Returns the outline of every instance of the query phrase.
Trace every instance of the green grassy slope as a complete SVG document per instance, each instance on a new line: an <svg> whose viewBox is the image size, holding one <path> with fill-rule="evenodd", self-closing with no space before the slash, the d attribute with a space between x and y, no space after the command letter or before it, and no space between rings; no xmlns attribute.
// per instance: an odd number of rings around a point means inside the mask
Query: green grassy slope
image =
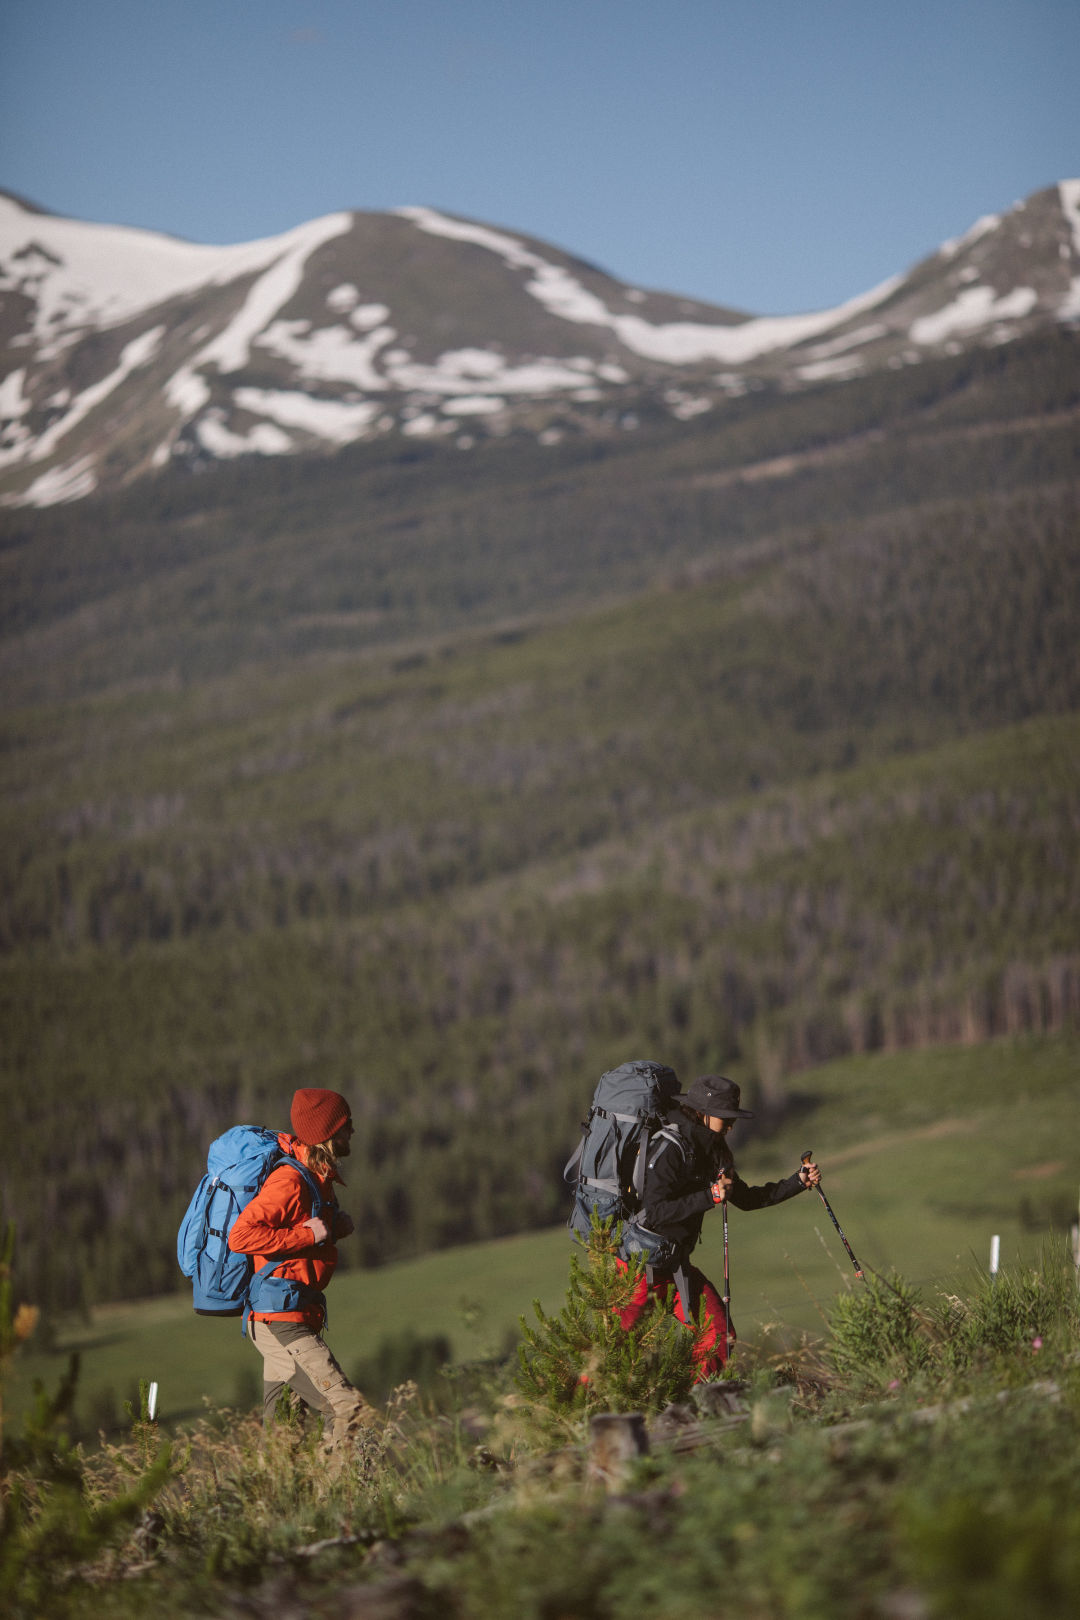
<svg viewBox="0 0 1080 1620"><path fill-rule="evenodd" d="M789 1119L770 1137L735 1146L742 1174L754 1182L789 1173L804 1148L814 1147L833 1206L860 1261L882 1272L895 1268L928 1291L968 1283L974 1267L986 1267L991 1234L1000 1234L1005 1264L1033 1256L1051 1228L1076 1206L1076 1110L1080 1102L1080 1038L1006 1038L975 1047L864 1055L801 1074ZM408 1333L448 1336L458 1361L499 1353L535 1296L549 1309L561 1301L567 1278L568 1234L562 1227L465 1247L373 1271L340 1275L332 1288L330 1342L348 1371L387 1340ZM158 1379L167 1418L195 1415L204 1396L217 1403L251 1399L256 1357L233 1322L195 1319L185 1295L95 1309L88 1324L61 1326L52 1355L25 1354L13 1393L16 1410L24 1406L32 1375L55 1379L70 1347L83 1354L82 1419L108 1411L141 1377ZM775 1210L731 1214L731 1275L735 1321L744 1339L766 1346L822 1330L822 1317L837 1290L857 1287L846 1255L818 1198L810 1193ZM719 1216L707 1220L697 1262L715 1278L723 1275Z"/></svg>

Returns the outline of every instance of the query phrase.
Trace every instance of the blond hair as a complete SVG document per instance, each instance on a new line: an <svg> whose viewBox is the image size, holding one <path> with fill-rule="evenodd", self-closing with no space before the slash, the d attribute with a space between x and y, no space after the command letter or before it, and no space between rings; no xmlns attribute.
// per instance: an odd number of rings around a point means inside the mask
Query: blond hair
<svg viewBox="0 0 1080 1620"><path fill-rule="evenodd" d="M338 1158L332 1139L315 1145L305 1145L305 1156L308 1167L321 1179L325 1179L331 1172L337 1170Z"/></svg>

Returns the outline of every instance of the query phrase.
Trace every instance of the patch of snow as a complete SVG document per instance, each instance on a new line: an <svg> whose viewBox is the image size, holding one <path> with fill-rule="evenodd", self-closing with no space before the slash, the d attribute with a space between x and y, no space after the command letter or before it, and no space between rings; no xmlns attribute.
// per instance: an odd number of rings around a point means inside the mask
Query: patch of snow
<svg viewBox="0 0 1080 1620"><path fill-rule="evenodd" d="M646 294L642 291L638 289L626 289L625 296L628 301L638 304L642 303L646 301Z"/></svg>
<svg viewBox="0 0 1080 1620"><path fill-rule="evenodd" d="M318 399L300 391L280 391L241 387L234 391L234 400L237 406L251 414L267 417L287 427L298 429L336 444L349 443L362 435L377 415L381 407L370 402L350 403L338 400Z"/></svg>
<svg viewBox="0 0 1080 1620"><path fill-rule="evenodd" d="M12 200L0 197L0 287L24 289L35 301L35 334L39 342L55 341L67 333L122 324L165 301L211 285L223 285L245 276L265 272L281 259L289 260L350 229L352 216L341 212L309 223L278 236L230 246L193 244L158 233L132 228L99 225L31 213Z"/></svg>
<svg viewBox="0 0 1080 1620"><path fill-rule="evenodd" d="M678 420L686 421L709 411L713 408L713 399L703 396L684 396L673 401L669 401L671 412Z"/></svg>
<svg viewBox="0 0 1080 1620"><path fill-rule="evenodd" d="M398 216L407 218L427 233L445 238L472 243L483 247L503 258L513 268L537 269L543 262L513 237L467 221L457 220L426 207L403 207L396 210Z"/></svg>
<svg viewBox="0 0 1080 1620"><path fill-rule="evenodd" d="M19 496L7 497L4 504L32 505L40 508L75 501L93 492L97 484L93 456L86 455L65 466L54 467L42 474Z"/></svg>
<svg viewBox="0 0 1080 1620"><path fill-rule="evenodd" d="M157 326L148 330L128 343L122 351L121 364L128 371L136 369L150 362L159 352L165 331L164 326Z"/></svg>
<svg viewBox="0 0 1080 1620"><path fill-rule="evenodd" d="M347 314L356 307L360 299L360 292L352 283L345 283L331 290L326 299L326 303L333 313Z"/></svg>
<svg viewBox="0 0 1080 1620"><path fill-rule="evenodd" d="M190 366L184 365L168 381L165 388L166 401L186 418L191 418L207 405L211 396L209 387L204 378L197 375Z"/></svg>
<svg viewBox="0 0 1080 1620"><path fill-rule="evenodd" d="M387 306L376 303L361 306L353 311L350 318L352 324L357 330L365 332L385 323L388 319L390 312Z"/></svg>
<svg viewBox="0 0 1080 1620"><path fill-rule="evenodd" d="M1072 233L1074 253L1080 257L1080 179L1070 179L1059 182L1059 196L1063 213Z"/></svg>
<svg viewBox="0 0 1080 1620"><path fill-rule="evenodd" d="M293 232L288 246L259 277L249 291L242 308L225 329L196 356L193 364L197 367L215 363L219 372L227 374L240 369L248 362L252 343L299 289L307 260L316 249L342 232L349 224L348 216L331 215Z"/></svg>
<svg viewBox="0 0 1080 1620"><path fill-rule="evenodd" d="M592 375L589 361L542 359L509 365L502 356L485 350L465 349L444 352L432 366L412 361L391 364L391 355L386 356L387 383L401 390L430 392L439 395L475 393L478 380L488 384L493 391L523 395L541 395L578 387Z"/></svg>
<svg viewBox="0 0 1080 1620"><path fill-rule="evenodd" d="M618 384L624 384L630 381L629 375L621 366L611 363L603 363L596 368L596 375L602 380Z"/></svg>
<svg viewBox="0 0 1080 1620"><path fill-rule="evenodd" d="M44 460L53 453L59 440L64 437L127 378L131 372L149 363L158 352L165 330L164 326L157 326L140 335L125 346L121 353L119 365L111 373L76 396L66 413L39 435L29 453L29 460L33 462Z"/></svg>
<svg viewBox="0 0 1080 1620"><path fill-rule="evenodd" d="M461 350L445 352L440 358L439 365L446 372L463 377L486 379L500 375L506 366L502 356L492 351L473 348L467 348Z"/></svg>
<svg viewBox="0 0 1080 1620"><path fill-rule="evenodd" d="M225 425L222 412L216 408L210 411L195 424L195 433L205 449L218 459L227 459L253 453L265 455L286 454L292 449L292 442L283 431L269 423L258 423L247 435L236 434Z"/></svg>
<svg viewBox="0 0 1080 1620"><path fill-rule="evenodd" d="M738 365L769 351L795 344L828 330L885 301L902 282L897 276L837 308L803 315L754 318L730 327L682 321L656 326L635 315L618 315L608 310L601 299L580 285L565 267L553 265L507 234L453 219L427 208L408 208L397 211L429 234L472 243L496 253L511 268L533 272L525 289L557 317L577 323L596 325L611 330L625 347L646 358L670 364L688 364L711 361Z"/></svg>
<svg viewBox="0 0 1080 1620"><path fill-rule="evenodd" d="M279 356L296 366L304 379L315 383L340 382L370 392L384 391L388 384L374 366L377 352L396 337L394 329L387 326L377 327L360 340L350 328L342 326L322 327L310 332L301 329L302 323L280 320L272 323L257 340L259 347Z"/></svg>
<svg viewBox="0 0 1080 1620"><path fill-rule="evenodd" d="M462 396L446 400L441 407L445 414L456 416L494 414L506 408L506 402L504 398L484 395Z"/></svg>
<svg viewBox="0 0 1080 1620"><path fill-rule="evenodd" d="M445 431L450 425L442 423L432 414L422 414L403 422L402 431L405 435L421 437Z"/></svg>
<svg viewBox="0 0 1080 1620"><path fill-rule="evenodd" d="M1059 195L1064 216L1072 235L1072 255L1080 256L1080 179L1071 179L1059 182ZM1058 315L1061 320L1080 320L1080 276L1072 279L1069 291L1059 307ZM1062 244L1063 257L1071 257L1067 244Z"/></svg>
<svg viewBox="0 0 1080 1620"><path fill-rule="evenodd" d="M980 271L975 265L966 265L957 273L956 280L965 284L980 280Z"/></svg>
<svg viewBox="0 0 1080 1620"><path fill-rule="evenodd" d="M980 217L960 238L950 239L940 245L939 256L949 258L955 257L961 250L971 245L985 235L997 229L1001 222L1001 215L990 214Z"/></svg>
<svg viewBox="0 0 1080 1620"><path fill-rule="evenodd" d="M20 417L29 409L31 402L29 395L24 395L23 390L26 374L25 368L20 368L10 373L0 381L0 419L9 420Z"/></svg>
<svg viewBox="0 0 1080 1620"><path fill-rule="evenodd" d="M808 353L813 361L825 360L872 341L887 334L889 328L883 323L878 322L865 325L822 344L815 345Z"/></svg>
<svg viewBox="0 0 1080 1620"><path fill-rule="evenodd" d="M1002 320L1023 318L1038 303L1038 296L1034 289L1021 287L996 300L993 288L982 285L965 289L952 303L933 314L916 320L908 332L912 341L924 345L941 343L955 332L971 330Z"/></svg>
<svg viewBox="0 0 1080 1620"><path fill-rule="evenodd" d="M675 363L717 361L730 365L744 363L770 351L795 345L841 324L887 300L901 283L901 278L895 276L866 293L831 310L802 315L753 318L735 326L718 327L689 323L677 323L651 328L636 317L621 317L614 320L615 333L630 349L649 358Z"/></svg>
<svg viewBox="0 0 1080 1620"><path fill-rule="evenodd" d="M797 374L800 379L807 381L825 380L853 376L865 368L862 356L848 354L825 359L798 367Z"/></svg>
<svg viewBox="0 0 1080 1620"><path fill-rule="evenodd" d="M537 260L534 277L526 284L526 290L552 314L570 322L610 327L619 320L640 321L640 317L615 317L600 298L586 289L564 268Z"/></svg>

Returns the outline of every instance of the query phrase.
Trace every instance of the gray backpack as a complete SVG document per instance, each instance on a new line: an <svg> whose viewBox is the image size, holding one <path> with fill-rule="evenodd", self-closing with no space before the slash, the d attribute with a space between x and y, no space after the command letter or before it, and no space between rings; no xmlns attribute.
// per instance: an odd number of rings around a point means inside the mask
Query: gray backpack
<svg viewBox="0 0 1080 1620"><path fill-rule="evenodd" d="M642 1253L651 1264L663 1269L675 1256L672 1245L639 1224L645 1173L652 1146L661 1135L684 1151L677 1132L664 1129L669 1105L681 1091L677 1077L670 1067L649 1060L629 1061L604 1074L597 1085L588 1117L583 1124L583 1139L564 1170L564 1179L574 1190L569 1224L571 1230L587 1243L593 1216L622 1224L622 1255Z"/></svg>

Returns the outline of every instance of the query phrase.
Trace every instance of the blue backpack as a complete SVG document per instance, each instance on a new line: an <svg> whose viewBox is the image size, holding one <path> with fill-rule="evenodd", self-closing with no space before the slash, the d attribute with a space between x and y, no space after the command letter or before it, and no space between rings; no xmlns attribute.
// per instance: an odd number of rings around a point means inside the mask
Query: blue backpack
<svg viewBox="0 0 1080 1620"><path fill-rule="evenodd" d="M312 1214L321 1218L327 1203L314 1176L300 1162L281 1149L277 1133L265 1128L241 1125L231 1128L209 1146L206 1175L202 1178L179 1228L176 1253L182 1273L193 1281L194 1310L198 1314L217 1316L246 1316L252 1311L291 1311L316 1303L326 1312L322 1293L300 1282L271 1275L291 1256L255 1271L253 1257L229 1250L228 1237L238 1215L257 1193L272 1170L285 1163L306 1182L312 1193Z"/></svg>

